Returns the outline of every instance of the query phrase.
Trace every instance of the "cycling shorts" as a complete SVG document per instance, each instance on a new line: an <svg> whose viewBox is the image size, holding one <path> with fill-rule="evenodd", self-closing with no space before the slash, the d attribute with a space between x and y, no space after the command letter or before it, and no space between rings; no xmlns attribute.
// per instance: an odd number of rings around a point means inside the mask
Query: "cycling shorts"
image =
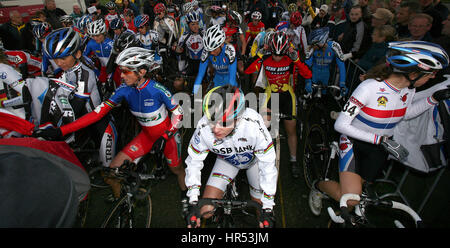
<svg viewBox="0 0 450 248"><path fill-rule="evenodd" d="M377 178L379 173L387 164L388 153L379 145L372 144L365 142L353 139L349 139L346 135L341 135L339 142L339 154L340 158L339 163L339 172L345 172L343 171L352 172L362 176L360 177L367 181L372 182Z"/></svg>
<svg viewBox="0 0 450 248"><path fill-rule="evenodd" d="M145 130L141 131L135 138L121 150L133 160L143 156L151 150L154 143L165 131L160 132L159 136L153 134L158 133L157 129L163 127L166 131L167 122L171 123L168 117L164 122L156 126L152 127L153 132L149 132ZM166 142L164 153L167 162L170 167L176 167L180 164L181 160L181 137L178 131Z"/></svg>
<svg viewBox="0 0 450 248"><path fill-rule="evenodd" d="M290 86L290 89L286 91L282 91L278 92L279 96L279 113L289 116L296 116L296 99L295 94ZM270 89L270 87L266 87L270 90L266 90L265 94L265 98L263 106L268 108L271 109L271 95L274 94ZM284 119L291 120L294 118L288 117L286 118L281 118ZM274 111L273 109L272 112Z"/></svg>
<svg viewBox="0 0 450 248"><path fill-rule="evenodd" d="M235 178L238 173L240 169L230 164L223 159L217 158L206 185L212 186L221 190L225 191L228 184ZM257 162L254 162L246 171L247 176L248 180L250 193L251 197L256 199L260 199L263 191L260 187L259 180L259 167Z"/></svg>

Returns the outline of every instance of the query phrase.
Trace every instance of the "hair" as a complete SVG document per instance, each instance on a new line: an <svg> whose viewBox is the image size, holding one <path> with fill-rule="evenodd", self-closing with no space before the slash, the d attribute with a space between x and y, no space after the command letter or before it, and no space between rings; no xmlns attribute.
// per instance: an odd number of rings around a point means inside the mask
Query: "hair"
<svg viewBox="0 0 450 248"><path fill-rule="evenodd" d="M422 12L420 4L416 1L404 1L400 4L400 8L408 8L408 11L410 15L413 14L421 13Z"/></svg>
<svg viewBox="0 0 450 248"><path fill-rule="evenodd" d="M411 23L413 20L423 18L421 19L425 19L427 20L429 25L432 25L433 21L433 17L427 14L423 13L419 13L414 15L409 19L409 23Z"/></svg>
<svg viewBox="0 0 450 248"><path fill-rule="evenodd" d="M378 31L379 35L383 37L385 37L385 42L389 42L394 41L397 39L396 34L396 29L390 25L382 25L384 26L376 27L374 28L373 32Z"/></svg>
<svg viewBox="0 0 450 248"><path fill-rule="evenodd" d="M391 75L394 73L392 67L384 60L380 60L376 65L368 70L365 76L365 79L376 79L377 81L381 81L386 79Z"/></svg>

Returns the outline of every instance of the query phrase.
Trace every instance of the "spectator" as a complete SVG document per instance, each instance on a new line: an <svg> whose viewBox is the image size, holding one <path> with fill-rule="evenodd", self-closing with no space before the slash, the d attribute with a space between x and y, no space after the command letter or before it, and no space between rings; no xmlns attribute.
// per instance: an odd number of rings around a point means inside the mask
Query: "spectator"
<svg viewBox="0 0 450 248"><path fill-rule="evenodd" d="M309 8L305 0L301 4L301 8L302 21L302 25L307 33L309 34L309 33L311 29L311 24L313 20L313 16L312 16ZM312 11L314 11L314 16L317 16L319 12L319 9L311 5Z"/></svg>
<svg viewBox="0 0 450 248"><path fill-rule="evenodd" d="M372 35L372 43L370 47L367 51L361 58L358 62L358 65L367 71L374 66L380 61L384 59L387 51L388 43L395 40L395 36L396 30L390 25L384 25L379 27L374 28Z"/></svg>
<svg viewBox="0 0 450 248"><path fill-rule="evenodd" d="M76 3L74 4L73 5L73 12L70 14L75 21L83 16L83 14L80 6L78 6L80 5Z"/></svg>
<svg viewBox="0 0 450 248"><path fill-rule="evenodd" d="M59 21L60 17L66 15L65 11L61 9L56 7L55 0L45 0L44 3L44 9L43 11L46 17L46 21L51 25L53 29L61 28L63 27L61 22Z"/></svg>
<svg viewBox="0 0 450 248"><path fill-rule="evenodd" d="M369 9L371 14L374 14L378 8L385 8L385 5L384 0L373 0L372 4L369 5Z"/></svg>
<svg viewBox="0 0 450 248"><path fill-rule="evenodd" d="M326 26L330 17L330 16L328 13L328 5L325 4L321 6L319 10L319 14L314 18L311 24L311 29L321 28Z"/></svg>
<svg viewBox="0 0 450 248"><path fill-rule="evenodd" d="M346 22L346 26L343 34L339 35L338 41L344 53L352 53L352 59L358 59L366 52L370 45L370 31L368 26L363 22L362 17L362 10L360 6L356 5L351 8L349 14L349 21Z"/></svg>
<svg viewBox="0 0 450 248"><path fill-rule="evenodd" d="M439 44L446 52L450 51L450 16L448 15L446 19L445 18L442 24L443 24L442 33L441 37L438 38L433 40L434 43ZM422 90L444 81L447 79L444 75L450 75L450 66L438 71L436 74L435 78L431 79L430 80L427 84L431 85L427 87L421 87L417 90Z"/></svg>
<svg viewBox="0 0 450 248"><path fill-rule="evenodd" d="M144 2L143 7L143 14L145 14L149 16L149 23L154 23L155 17L154 8L158 1L154 0L148 0Z"/></svg>
<svg viewBox="0 0 450 248"><path fill-rule="evenodd" d="M333 4L331 11L330 18L327 25L329 28L329 38L334 41L337 41L340 34L341 35L344 31L344 30L346 22L346 17L345 12L341 5L339 4L335 4L334 6Z"/></svg>
<svg viewBox="0 0 450 248"><path fill-rule="evenodd" d="M410 33L408 27L409 20L416 14L421 12L421 8L418 2L412 1L408 1L406 2L402 2L398 11L396 14L396 22L395 27L397 31L397 35L399 39L403 38L410 37Z"/></svg>
<svg viewBox="0 0 450 248"><path fill-rule="evenodd" d="M392 21L394 16L393 16L392 12L385 8L377 8L376 12L373 14L372 15L372 20L371 24L373 28L378 27L385 25L391 25Z"/></svg>
<svg viewBox="0 0 450 248"><path fill-rule="evenodd" d="M98 16L101 16L101 18L108 14L108 9L106 7L99 3L99 0L90 0L89 3L89 7L87 8L95 6L97 10L96 14L94 15ZM87 14L89 14L88 8L86 11ZM93 18L95 19L99 18L97 17Z"/></svg>
<svg viewBox="0 0 450 248"><path fill-rule="evenodd" d="M0 26L0 37L3 43L3 47L7 50L24 50L33 51L34 49L33 43L34 37L33 38L32 28L30 23L24 23L21 15L18 10L14 10L9 13L10 19L9 21L5 23Z"/></svg>
<svg viewBox="0 0 450 248"><path fill-rule="evenodd" d="M419 0L419 4L421 5L422 9L422 13L423 13L427 14L433 18L431 30L429 31L432 37L436 39L437 38L441 35L442 26L442 22L443 20L440 13L439 12L433 5L433 0Z"/></svg>
<svg viewBox="0 0 450 248"><path fill-rule="evenodd" d="M411 35L412 36L408 37L414 40L428 41L432 42L432 37L430 31L432 29L433 17L429 16L428 14L420 13L415 15L410 19L408 26Z"/></svg>
<svg viewBox="0 0 450 248"><path fill-rule="evenodd" d="M368 3L369 3L369 0L359 0L359 5L361 6L362 12L362 18L365 23L370 27L371 25L371 18L372 18Z"/></svg>
<svg viewBox="0 0 450 248"><path fill-rule="evenodd" d="M401 4L402 0L389 0L389 2L387 8L388 9L395 15L397 12Z"/></svg>
<svg viewBox="0 0 450 248"><path fill-rule="evenodd" d="M122 1L123 7L123 9L127 9L126 8L133 10L134 14L134 16L136 16L140 14L139 7L138 9L137 5L129 0L118 0L115 2Z"/></svg>
<svg viewBox="0 0 450 248"><path fill-rule="evenodd" d="M445 4L443 4L441 0L434 0L434 7L441 15L442 20L446 21L449 13L449 10Z"/></svg>

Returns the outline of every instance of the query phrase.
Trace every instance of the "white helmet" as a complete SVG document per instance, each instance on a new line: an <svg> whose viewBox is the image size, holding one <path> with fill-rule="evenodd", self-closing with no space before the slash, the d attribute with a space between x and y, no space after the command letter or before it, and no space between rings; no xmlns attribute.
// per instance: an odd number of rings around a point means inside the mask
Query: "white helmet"
<svg viewBox="0 0 450 248"><path fill-rule="evenodd" d="M193 6L192 2L188 2L184 4L183 3L182 9L184 14L187 14L194 10L194 6Z"/></svg>
<svg viewBox="0 0 450 248"><path fill-rule="evenodd" d="M225 41L226 37L225 32L221 27L221 26L217 24L212 26L206 30L203 40L203 43L205 50L209 52L214 50L221 46Z"/></svg>
<svg viewBox="0 0 450 248"><path fill-rule="evenodd" d="M92 36L106 33L106 25L103 19L98 19L87 24L87 33Z"/></svg>
<svg viewBox="0 0 450 248"><path fill-rule="evenodd" d="M116 59L115 63L120 66L121 66L133 69L134 72L142 68L147 69L151 71L153 70L156 63L154 59L154 53L147 49L139 47L129 47L121 52Z"/></svg>
<svg viewBox="0 0 450 248"><path fill-rule="evenodd" d="M256 11L252 13L251 17L252 19L261 20L262 16L262 14L258 11Z"/></svg>

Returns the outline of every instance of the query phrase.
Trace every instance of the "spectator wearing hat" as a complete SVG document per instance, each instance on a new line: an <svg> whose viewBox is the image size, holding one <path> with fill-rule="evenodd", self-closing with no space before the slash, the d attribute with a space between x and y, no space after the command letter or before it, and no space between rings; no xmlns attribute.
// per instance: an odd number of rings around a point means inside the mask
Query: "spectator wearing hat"
<svg viewBox="0 0 450 248"><path fill-rule="evenodd" d="M346 21L346 17L345 12L341 4L339 3L335 3L337 4L332 5L330 16L330 18L328 22L327 27L329 27L329 38L332 40L337 41L339 36L344 32Z"/></svg>
<svg viewBox="0 0 450 248"><path fill-rule="evenodd" d="M46 17L46 21L51 25L53 29L61 28L63 27L61 22L60 22L59 18L67 14L66 13L65 11L61 9L56 7L55 0L45 0L44 3L44 9L43 11Z"/></svg>
<svg viewBox="0 0 450 248"><path fill-rule="evenodd" d="M328 13L328 5L325 4L321 6L319 10L319 14L317 15L316 15L311 24L311 29L321 28L326 26L330 17L330 16Z"/></svg>
<svg viewBox="0 0 450 248"><path fill-rule="evenodd" d="M397 35L399 39L408 37L411 35L408 28L409 20L416 14L421 12L421 8L418 2L412 1L408 1L406 2L402 2L395 16L396 21L395 28L397 32Z"/></svg>
<svg viewBox="0 0 450 248"><path fill-rule="evenodd" d="M374 14L372 14L372 18L371 25L373 27L379 27L385 25L391 25L394 16L392 13L392 12L385 8L377 8Z"/></svg>
<svg viewBox="0 0 450 248"><path fill-rule="evenodd" d="M421 13L414 15L410 20L408 26L411 35L412 36L408 37L414 40L418 40L431 42L432 38L430 30L432 29L433 18L427 14Z"/></svg>
<svg viewBox="0 0 450 248"><path fill-rule="evenodd" d="M442 24L443 20L440 13L439 12L433 5L433 0L419 0L419 4L421 5L422 9L422 13L423 13L427 14L433 18L431 30L429 31L432 37L436 39L436 38L440 37L442 28Z"/></svg>

